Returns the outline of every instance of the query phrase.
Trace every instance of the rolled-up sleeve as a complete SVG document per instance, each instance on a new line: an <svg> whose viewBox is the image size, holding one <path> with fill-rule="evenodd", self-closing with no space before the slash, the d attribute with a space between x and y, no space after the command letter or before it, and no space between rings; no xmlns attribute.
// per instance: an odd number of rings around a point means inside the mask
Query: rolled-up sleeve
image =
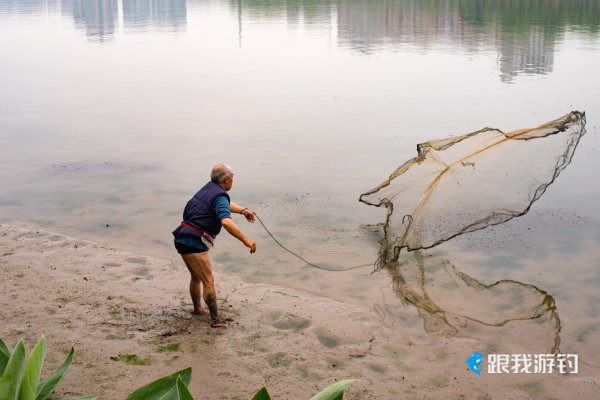
<svg viewBox="0 0 600 400"><path fill-rule="evenodd" d="M231 218L230 205L229 201L226 196L220 195L214 199L211 206L213 211L218 219L221 220L224 218Z"/></svg>

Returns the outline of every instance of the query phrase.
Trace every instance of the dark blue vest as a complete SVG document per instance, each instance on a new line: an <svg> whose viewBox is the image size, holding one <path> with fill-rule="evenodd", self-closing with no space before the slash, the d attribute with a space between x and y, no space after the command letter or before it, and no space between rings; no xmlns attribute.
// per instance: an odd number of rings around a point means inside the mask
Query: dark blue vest
<svg viewBox="0 0 600 400"><path fill-rule="evenodd" d="M183 213L183 218L185 222L202 229L215 236L219 233L222 227L221 221L217 218L212 209L212 203L215 198L221 195L227 196L228 202L230 199L228 194L221 186L214 182L210 181L197 192L188 202Z"/></svg>

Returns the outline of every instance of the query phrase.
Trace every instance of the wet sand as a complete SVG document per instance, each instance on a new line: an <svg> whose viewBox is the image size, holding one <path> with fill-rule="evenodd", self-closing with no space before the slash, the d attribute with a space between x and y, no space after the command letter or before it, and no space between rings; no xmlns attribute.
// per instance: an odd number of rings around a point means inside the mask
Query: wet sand
<svg viewBox="0 0 600 400"><path fill-rule="evenodd" d="M191 391L199 399L247 399L265 383L275 399L308 399L320 389L337 380L352 377L361 380L348 391L347 399L596 399L600 392L600 369L580 361L580 374L563 375L517 374L476 376L467 370L464 360L484 344L475 339L425 334L421 323L407 323L406 329L396 321L386 320L385 313L369 305L347 304L301 290L272 285L244 283L237 277L216 272L220 310L229 324L227 329L210 329L207 317L193 317L187 291L188 274L182 264L143 255L124 252L92 242L42 230L0 224L0 336L11 348L19 338L25 338L29 350L42 333L48 338L48 351L44 372L59 365L72 345L76 348L75 360L57 394L72 396L97 395L99 399L121 399L132 390L159 377L189 366L193 367ZM413 320L420 321L417 311L409 308L407 313Z"/></svg>

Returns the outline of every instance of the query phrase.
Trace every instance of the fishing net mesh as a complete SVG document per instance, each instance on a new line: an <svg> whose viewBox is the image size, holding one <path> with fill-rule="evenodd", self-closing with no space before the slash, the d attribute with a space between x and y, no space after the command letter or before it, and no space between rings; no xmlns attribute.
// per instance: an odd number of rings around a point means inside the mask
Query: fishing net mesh
<svg viewBox="0 0 600 400"><path fill-rule="evenodd" d="M418 156L401 165L385 182L360 196L360 201L370 205L387 207L387 216L384 228L385 236L381 243L379 267L397 260L401 249L405 248L409 251L431 248L459 235L502 223L526 213L570 162L581 137L585 132L585 113L574 111L563 117L534 128L505 133L497 129L487 128L467 134L431 141L417 145Z"/></svg>

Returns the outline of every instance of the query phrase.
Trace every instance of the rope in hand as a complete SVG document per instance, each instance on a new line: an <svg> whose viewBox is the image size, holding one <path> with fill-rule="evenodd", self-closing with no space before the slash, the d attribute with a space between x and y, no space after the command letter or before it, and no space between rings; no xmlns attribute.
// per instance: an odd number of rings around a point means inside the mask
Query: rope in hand
<svg viewBox="0 0 600 400"><path fill-rule="evenodd" d="M308 261L296 253L292 251L279 242L268 229L260 218L254 210L254 214L265 230L276 243L285 250L299 259L311 266L318 269L335 272L338 271L345 271L349 270L362 268L370 266L374 266L377 262L376 260L374 264L367 264L339 269L333 269L318 265Z"/></svg>

